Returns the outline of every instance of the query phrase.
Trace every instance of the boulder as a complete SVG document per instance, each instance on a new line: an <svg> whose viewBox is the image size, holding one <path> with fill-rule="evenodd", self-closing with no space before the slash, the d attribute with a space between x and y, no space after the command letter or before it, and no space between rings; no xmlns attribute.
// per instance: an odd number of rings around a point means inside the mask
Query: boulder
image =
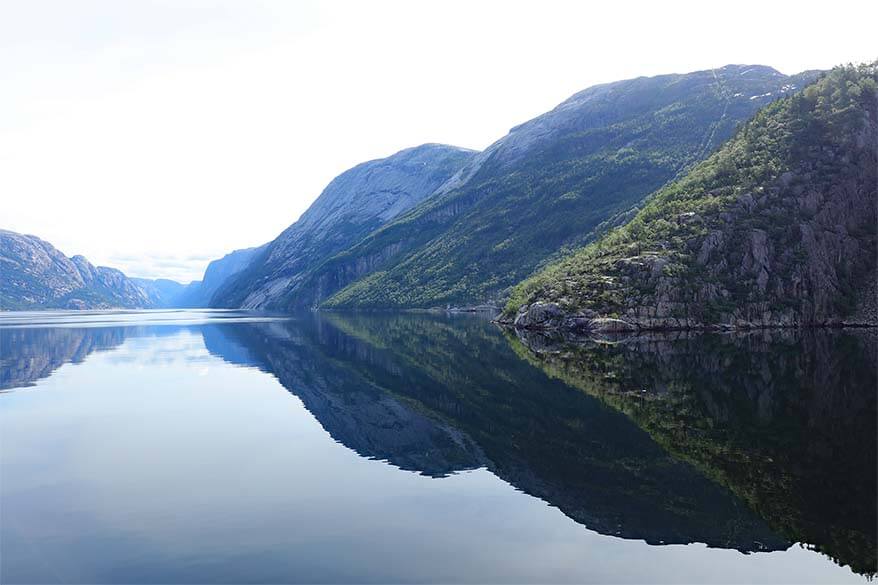
<svg viewBox="0 0 878 585"><path fill-rule="evenodd" d="M527 329L542 329L555 328L560 327L564 319L565 314L557 303L544 303L538 302L531 305L526 305L521 308L515 319L514 324L516 328Z"/></svg>

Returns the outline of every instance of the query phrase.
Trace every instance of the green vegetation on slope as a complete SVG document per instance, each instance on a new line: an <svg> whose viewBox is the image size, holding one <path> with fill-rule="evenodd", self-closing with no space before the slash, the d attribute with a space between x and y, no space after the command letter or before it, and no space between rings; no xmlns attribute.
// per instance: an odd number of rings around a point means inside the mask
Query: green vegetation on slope
<svg viewBox="0 0 878 585"><path fill-rule="evenodd" d="M720 150L684 177L657 192L631 222L521 283L513 291L505 313L512 317L521 307L538 301L558 303L563 311L591 316L620 317L643 326L669 326L724 322L803 323L851 315L858 305L857 290L875 272L876 132L876 71L874 65L837 68L803 91L767 106Z"/></svg>

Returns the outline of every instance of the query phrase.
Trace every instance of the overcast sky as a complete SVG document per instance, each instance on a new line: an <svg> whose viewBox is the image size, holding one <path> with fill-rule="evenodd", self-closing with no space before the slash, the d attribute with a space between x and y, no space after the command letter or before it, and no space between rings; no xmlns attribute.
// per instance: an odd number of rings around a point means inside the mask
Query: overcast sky
<svg viewBox="0 0 878 585"><path fill-rule="evenodd" d="M878 3L837 1L823 3L783 2L685 3L450 1L317 3L286 1L167 1L0 0L0 227L38 235L69 255L84 254L96 264L115 266L133 276L168 277L184 281L199 278L208 261L234 249L266 243L297 218L335 175L358 163L428 141L482 149L513 126L547 110L575 92L593 84L644 75L699 70L731 63L766 64L786 73L878 58L875 31Z"/></svg>

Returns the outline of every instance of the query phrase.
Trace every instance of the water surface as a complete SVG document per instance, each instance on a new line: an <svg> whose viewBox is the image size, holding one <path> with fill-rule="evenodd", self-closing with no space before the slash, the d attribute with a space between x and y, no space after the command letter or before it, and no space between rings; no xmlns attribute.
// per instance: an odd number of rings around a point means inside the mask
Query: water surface
<svg viewBox="0 0 878 585"><path fill-rule="evenodd" d="M875 569L875 337L871 332L771 333L731 336L672 336L578 342L507 334L483 319L466 316L330 314L283 318L232 311L71 312L0 315L0 515L0 581L5 582L672 582L862 583Z"/></svg>

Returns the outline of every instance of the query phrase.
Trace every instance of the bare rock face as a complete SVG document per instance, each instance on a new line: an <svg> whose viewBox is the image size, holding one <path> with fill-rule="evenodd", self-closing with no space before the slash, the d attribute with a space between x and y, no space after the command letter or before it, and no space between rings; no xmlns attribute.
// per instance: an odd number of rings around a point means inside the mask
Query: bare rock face
<svg viewBox="0 0 878 585"><path fill-rule="evenodd" d="M740 205L733 209L723 231L713 231L692 241L691 247L699 251L694 261L701 266L699 275L685 280L660 274L630 274L635 281L646 282L643 288L651 291L626 307L620 317L647 327L682 328L706 326L712 321L739 327L862 324L878 324L866 307L874 305L874 284L876 277L876 206L878 202L875 150L864 149L851 155L857 163L849 166L829 184L814 184L809 174L828 157L841 157L841 148L822 151L821 156L785 173L767 189L768 194L752 205ZM766 222L766 228L745 227L764 218L800 217L797 221L782 229ZM873 144L877 144L875 123L871 121L869 134ZM704 311L708 304L719 308L719 314L711 316Z"/></svg>
<svg viewBox="0 0 878 585"><path fill-rule="evenodd" d="M554 328L560 326L565 316L559 305L555 303L543 303L539 302L528 306L523 306L514 320L514 324L517 328L528 329L533 329Z"/></svg>
<svg viewBox="0 0 878 585"><path fill-rule="evenodd" d="M84 286L84 281L76 265L47 242L33 236L27 236L0 229L0 286L2 286L4 305L14 302L17 297L23 305L34 305L43 303L56 296L62 296Z"/></svg>
<svg viewBox="0 0 878 585"><path fill-rule="evenodd" d="M621 319L603 317L595 317L593 312L589 311L572 314L566 312L556 303L538 303L521 307L512 324L515 328L525 330L547 330L560 329L578 332L613 333L636 331L639 327L635 324Z"/></svg>
<svg viewBox="0 0 878 585"><path fill-rule="evenodd" d="M784 174L786 178L769 187L770 194L759 202L735 206L725 224L694 238L688 246L697 252L686 260L699 269L675 275L668 275L663 267L682 260L674 255L628 258L615 263L616 285L622 299L622 307L614 312L620 319L640 329L680 329L720 327L749 328L784 326L878 325L875 313L876 248L875 231L878 220L874 151L863 150L857 166L852 166L846 175L825 186L809 184L808 164ZM808 216L782 230L746 227L763 217L795 217L803 208ZM570 320L560 319L571 330Z"/></svg>
<svg viewBox="0 0 878 585"><path fill-rule="evenodd" d="M289 309L291 305L304 306L323 287L332 287L333 292L348 282L344 274L310 283L307 295L298 294L312 272L323 262L428 197L475 153L470 150L438 144L426 144L421 146L404 150L389 157L360 164L335 178L301 217L275 239L255 254L250 265L218 290L211 302L212 306L239 307L254 309Z"/></svg>
<svg viewBox="0 0 878 585"><path fill-rule="evenodd" d="M150 308L152 304L147 294L141 287L118 270L107 267L95 267L83 256L67 257L48 242L34 236L20 234L6 230L0 230L0 310L43 308L89 309L102 308Z"/></svg>

